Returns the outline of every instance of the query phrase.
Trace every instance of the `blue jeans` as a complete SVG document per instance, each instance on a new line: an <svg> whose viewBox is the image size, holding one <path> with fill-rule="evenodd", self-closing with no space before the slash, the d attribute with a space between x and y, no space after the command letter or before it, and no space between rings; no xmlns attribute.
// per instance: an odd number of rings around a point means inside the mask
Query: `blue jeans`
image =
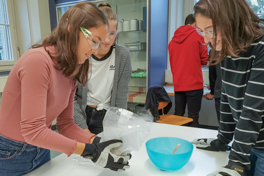
<svg viewBox="0 0 264 176"><path fill-rule="evenodd" d="M250 170L245 172L245 176L264 176L264 150L263 150L252 148L250 158L251 164L251 168Z"/></svg>
<svg viewBox="0 0 264 176"><path fill-rule="evenodd" d="M50 151L46 149L40 148L29 144L16 141L7 138L1 135L0 136L0 175L3 176L20 176L29 172L39 167L44 164L50 160Z"/></svg>

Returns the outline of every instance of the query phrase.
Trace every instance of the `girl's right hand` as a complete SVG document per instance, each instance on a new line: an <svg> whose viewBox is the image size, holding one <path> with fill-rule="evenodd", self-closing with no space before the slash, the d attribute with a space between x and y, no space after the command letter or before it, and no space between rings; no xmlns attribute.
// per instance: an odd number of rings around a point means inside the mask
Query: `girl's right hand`
<svg viewBox="0 0 264 176"><path fill-rule="evenodd" d="M108 168L114 171L124 171L130 167L128 161L131 157L131 154L123 155L117 155L113 153L113 149L120 147L122 145L122 141L120 140L110 140L101 143L93 144L86 144L85 148L82 154L80 155L85 158L90 159L97 165L104 168Z"/></svg>

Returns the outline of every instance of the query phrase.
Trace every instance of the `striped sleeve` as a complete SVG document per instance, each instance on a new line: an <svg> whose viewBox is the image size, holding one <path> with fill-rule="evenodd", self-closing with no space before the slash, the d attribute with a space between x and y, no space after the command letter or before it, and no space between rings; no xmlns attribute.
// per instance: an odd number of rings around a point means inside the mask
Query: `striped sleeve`
<svg viewBox="0 0 264 176"><path fill-rule="evenodd" d="M257 141L260 142L259 140L261 128L263 126L263 122L262 115L264 111L264 69L264 47L262 44L261 49L262 52L258 52L258 54L254 60L250 73L250 74L245 91L243 104L242 111L236 126L234 136L234 140L229 158L235 162L239 162L244 165L248 168L250 168L250 162L249 157L252 147L256 145ZM261 142L264 143L264 141Z"/></svg>
<svg viewBox="0 0 264 176"><path fill-rule="evenodd" d="M229 104L227 100L227 96L225 92L224 87L222 87L221 101L220 108L220 121L218 133L218 139L227 144L231 142L233 138L235 127L236 123L233 117Z"/></svg>

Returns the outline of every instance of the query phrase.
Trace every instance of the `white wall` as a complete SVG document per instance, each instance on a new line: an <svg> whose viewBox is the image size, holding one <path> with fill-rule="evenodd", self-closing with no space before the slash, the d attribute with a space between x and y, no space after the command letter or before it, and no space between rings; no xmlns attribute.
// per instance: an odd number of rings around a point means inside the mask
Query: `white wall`
<svg viewBox="0 0 264 176"><path fill-rule="evenodd" d="M169 26L168 31L168 43L170 42L173 36L176 29L183 25L184 25L185 20L186 16L193 12L194 0L169 0ZM167 69L170 70L169 57L169 52L168 54L167 65Z"/></svg>
<svg viewBox="0 0 264 176"><path fill-rule="evenodd" d="M182 18L183 22L182 25L184 25L185 19L190 13L193 13L194 1L195 0L184 0L183 17L182 15L183 20Z"/></svg>
<svg viewBox="0 0 264 176"><path fill-rule="evenodd" d="M28 10L27 4L27 0L14 0L16 23L17 32L18 36L18 44L17 44L20 48L20 55L26 51L31 45L31 37L29 21Z"/></svg>
<svg viewBox="0 0 264 176"><path fill-rule="evenodd" d="M50 35L51 31L50 18L49 5L49 1L47 0L38 0L38 8L39 6L38 13L39 17L38 15L39 20L38 18L40 28L40 32L41 40L45 38Z"/></svg>
<svg viewBox="0 0 264 176"><path fill-rule="evenodd" d="M16 25L18 36L18 45L20 49L20 56L34 44L39 42L43 39L49 34L51 33L50 22L49 7L48 0L14 0L15 12L16 21Z"/></svg>
<svg viewBox="0 0 264 176"><path fill-rule="evenodd" d="M185 18L191 13L193 13L194 0L169 0L169 41L173 37L174 31L181 26L184 25Z"/></svg>
<svg viewBox="0 0 264 176"><path fill-rule="evenodd" d="M176 29L183 25L184 25L185 19L190 13L193 13L194 1L195 0L169 0L169 20L168 43L170 42L173 36ZM167 69L165 73L165 82L168 83L172 83L172 77L170 69L169 57L169 53L168 52L167 65ZM205 84L209 84L208 69L204 69L206 70L203 70L203 74L204 82Z"/></svg>
<svg viewBox="0 0 264 176"><path fill-rule="evenodd" d="M168 21L169 19L168 26L168 45L171 40L174 34L175 30L181 26L182 26L182 22L183 8L183 0L169 0L169 14ZM169 56L169 52L167 55L167 69L170 70Z"/></svg>

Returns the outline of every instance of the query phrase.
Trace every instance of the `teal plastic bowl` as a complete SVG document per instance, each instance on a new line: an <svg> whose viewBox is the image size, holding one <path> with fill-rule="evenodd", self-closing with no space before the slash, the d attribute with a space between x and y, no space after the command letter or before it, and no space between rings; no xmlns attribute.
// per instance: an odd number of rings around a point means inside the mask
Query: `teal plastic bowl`
<svg viewBox="0 0 264 176"><path fill-rule="evenodd" d="M192 154L193 150L193 146L190 142L183 139L172 137L158 137L160 138L155 138L151 139L146 142L146 149L149 157L153 164L159 168L159 169L167 171L174 171L179 169L183 167L189 160ZM177 144L181 144L177 151L173 154L172 154Z"/></svg>

